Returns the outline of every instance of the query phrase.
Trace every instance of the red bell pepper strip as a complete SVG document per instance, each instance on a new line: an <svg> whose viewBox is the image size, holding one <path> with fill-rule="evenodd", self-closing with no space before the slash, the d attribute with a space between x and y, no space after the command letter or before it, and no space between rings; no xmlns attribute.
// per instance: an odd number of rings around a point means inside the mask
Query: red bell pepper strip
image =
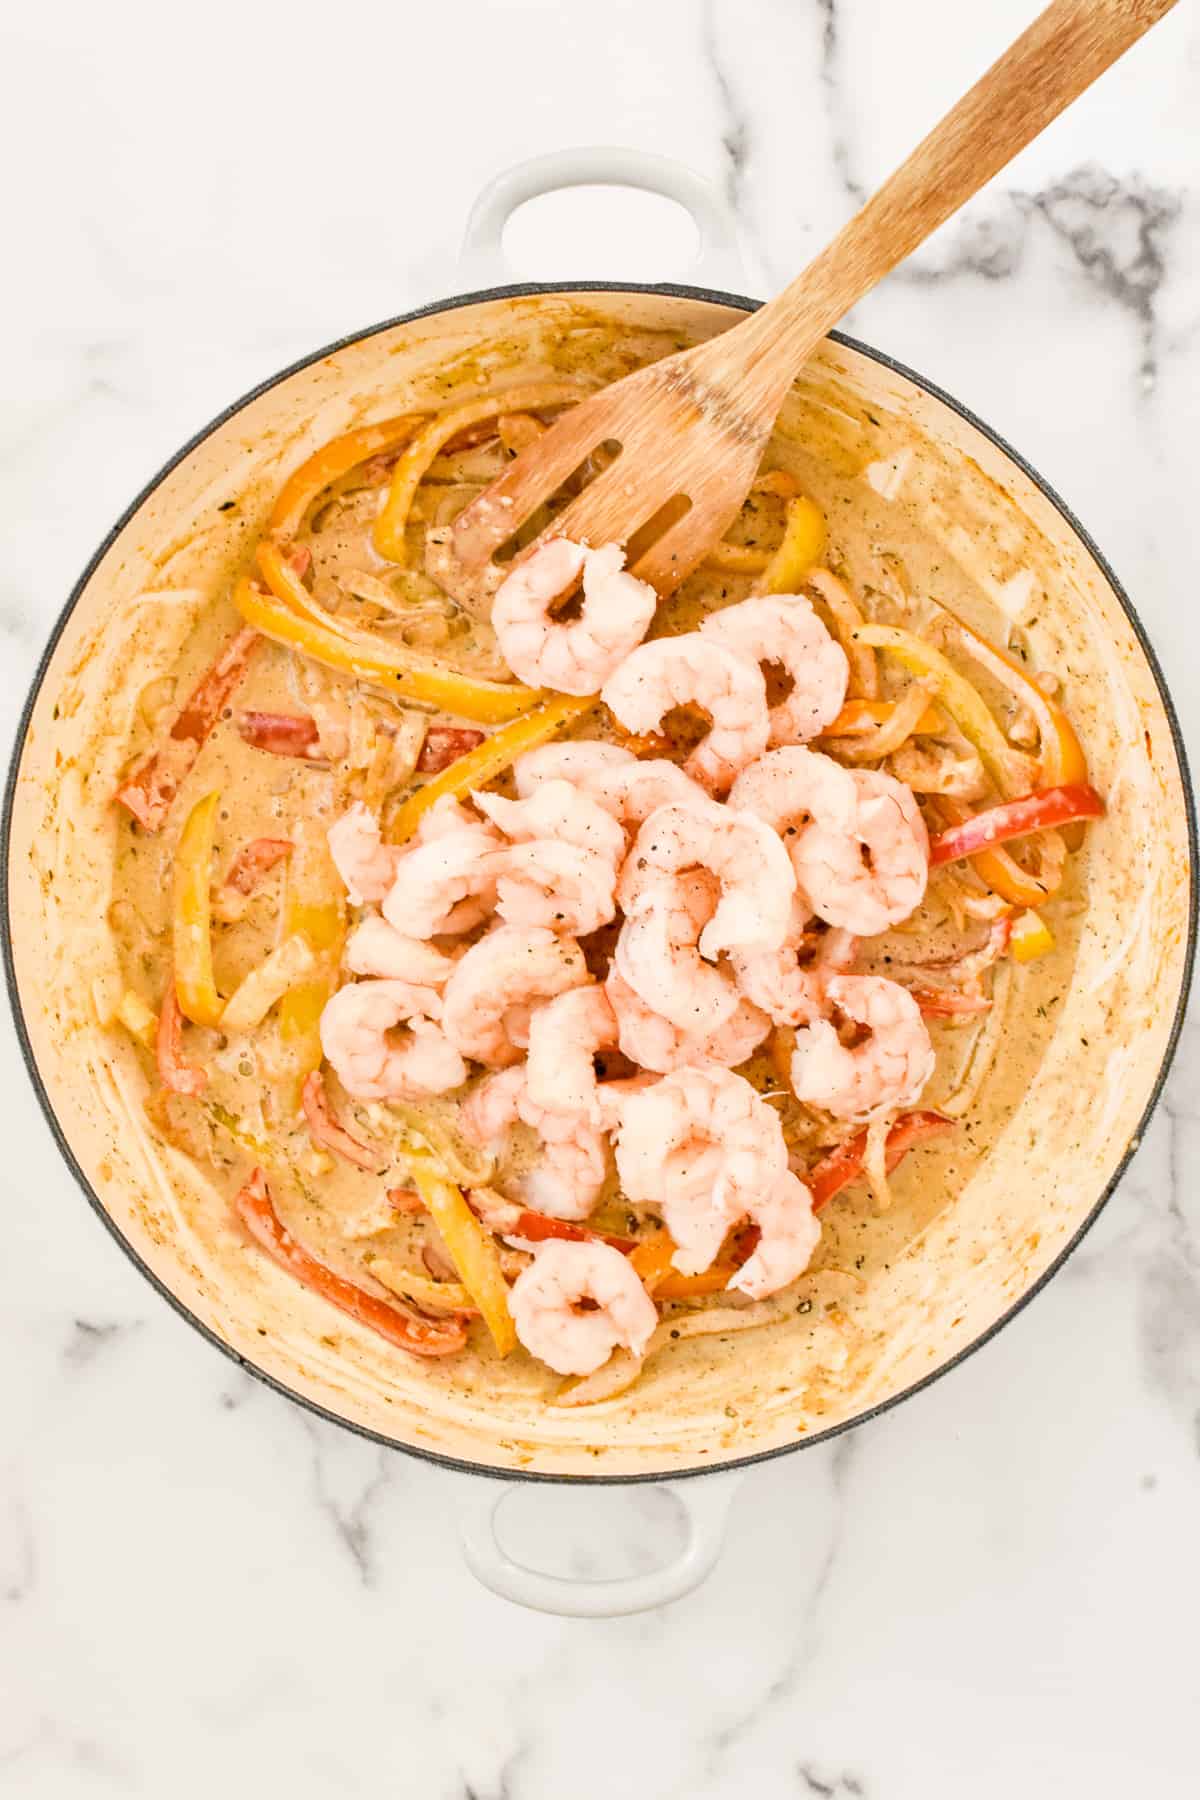
<svg viewBox="0 0 1200 1800"><path fill-rule="evenodd" d="M324 760L316 722L309 717L256 711L247 711L240 714L237 722L239 734L249 746L274 754L313 760Z"/></svg>
<svg viewBox="0 0 1200 1800"><path fill-rule="evenodd" d="M320 1070L314 1070L304 1079L301 1092L302 1108L314 1144L334 1151L355 1166L377 1172L384 1160L378 1151L356 1139L331 1113Z"/></svg>
<svg viewBox="0 0 1200 1800"><path fill-rule="evenodd" d="M422 774L440 774L460 757L483 743L486 733L477 729L435 726L427 731L416 766L416 772Z"/></svg>
<svg viewBox="0 0 1200 1800"><path fill-rule="evenodd" d="M264 1173L257 1167L234 1200L235 1210L253 1239L273 1260L326 1301L404 1350L418 1356L435 1357L453 1354L462 1349L466 1341L466 1324L455 1315L436 1320L370 1295L319 1262L300 1246L276 1215Z"/></svg>
<svg viewBox="0 0 1200 1800"><path fill-rule="evenodd" d="M635 1239L602 1233L588 1227L555 1218L492 1195L473 1190L467 1194L468 1203L484 1225L495 1234L538 1242L550 1239L562 1239L579 1242L602 1241L624 1254L632 1253L636 1243Z"/></svg>
<svg viewBox="0 0 1200 1800"><path fill-rule="evenodd" d="M291 840L262 837L250 841L237 852L230 864L223 884L224 888L246 897L255 891L266 874L282 860L291 854L294 846Z"/></svg>
<svg viewBox="0 0 1200 1800"><path fill-rule="evenodd" d="M228 700L245 675L252 654L262 640L257 630L242 626L229 639L176 718L162 746L139 765L115 796L146 831L157 832L163 825L173 802Z"/></svg>
<svg viewBox="0 0 1200 1800"><path fill-rule="evenodd" d="M813 1196L813 1211L817 1212L861 1175L867 1148L867 1132L863 1130L834 1150L803 1177ZM913 1111L899 1118L888 1134L885 1150L886 1169L889 1173L897 1166L909 1149L952 1128L953 1121L933 1111Z"/></svg>
<svg viewBox="0 0 1200 1800"><path fill-rule="evenodd" d="M1106 808L1099 794L1089 785L1077 784L1042 790L985 810L946 830L932 840L930 847L930 866L934 867L970 856L1012 839L1079 821L1102 817Z"/></svg>
<svg viewBox="0 0 1200 1800"><path fill-rule="evenodd" d="M202 1093L207 1084L207 1071L184 1062L182 1051L182 1027L183 1017L178 1001L174 972L170 969L159 1016L155 1045L158 1070L163 1086L173 1093L193 1097Z"/></svg>

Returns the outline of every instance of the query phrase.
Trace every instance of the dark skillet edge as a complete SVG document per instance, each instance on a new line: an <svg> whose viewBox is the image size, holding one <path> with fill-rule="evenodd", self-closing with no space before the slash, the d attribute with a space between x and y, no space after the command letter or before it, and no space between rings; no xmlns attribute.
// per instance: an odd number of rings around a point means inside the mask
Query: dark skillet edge
<svg viewBox="0 0 1200 1800"><path fill-rule="evenodd" d="M878 1417L947 1375L993 1338L1039 1294L1084 1239L1123 1177L1161 1096L1182 1032L1195 962L1200 885L1198 881L1195 794L1179 720L1160 665L1136 610L1103 553L1066 503L1024 457L959 401L897 360L837 330L829 338L909 380L976 429L1020 469L1067 522L1103 574L1130 623L1153 676L1167 719L1183 788L1189 856L1188 934L1182 981L1168 1040L1152 1090L1131 1140L1095 1204L1067 1244L1033 1284L976 1338L918 1381L852 1418L786 1444L706 1465L633 1474L553 1473L482 1465L390 1437L338 1414L291 1388L243 1356L201 1320L152 1271L121 1232L89 1182L67 1142L37 1068L20 1002L11 945L8 880L12 818L21 752L48 666L73 610L104 556L142 504L198 445L249 404L296 373L357 342L408 323L475 304L556 293L609 293L660 294L754 312L762 303L750 298L681 284L580 281L505 285L431 303L328 344L257 384L203 427L151 478L119 518L86 565L56 621L19 718L0 813L0 938L5 980L23 1061L52 1137L93 1211L139 1272L182 1320L245 1372L314 1415L373 1442L447 1469L503 1482L616 1485L685 1480L707 1474L740 1470L831 1440Z"/></svg>

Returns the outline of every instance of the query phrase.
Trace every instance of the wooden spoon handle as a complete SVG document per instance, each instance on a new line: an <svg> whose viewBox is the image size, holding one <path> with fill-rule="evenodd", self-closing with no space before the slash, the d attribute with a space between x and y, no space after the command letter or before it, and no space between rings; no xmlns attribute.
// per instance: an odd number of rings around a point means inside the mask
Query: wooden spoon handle
<svg viewBox="0 0 1200 1800"><path fill-rule="evenodd" d="M740 328L747 367L769 359L785 390L801 363L824 334L855 302L964 204L1173 6L1176 0L1054 0L939 123L801 275Z"/></svg>

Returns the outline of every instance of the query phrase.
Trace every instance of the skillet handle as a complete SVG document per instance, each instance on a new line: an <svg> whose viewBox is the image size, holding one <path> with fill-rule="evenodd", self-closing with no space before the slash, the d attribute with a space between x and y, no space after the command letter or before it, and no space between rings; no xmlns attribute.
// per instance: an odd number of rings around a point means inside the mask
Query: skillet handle
<svg viewBox="0 0 1200 1800"><path fill-rule="evenodd" d="M729 1506L743 1478L743 1471L716 1472L682 1482L659 1484L673 1496L685 1517L687 1532L683 1548L668 1563L648 1573L612 1579L578 1579L537 1571L514 1559L503 1548L496 1534L496 1513L510 1495L529 1492L526 1484L473 1480L460 1512L460 1531L464 1558L475 1577L493 1593L516 1604L545 1613L582 1618L606 1618L632 1614L663 1606L691 1592L710 1574L722 1551Z"/></svg>
<svg viewBox="0 0 1200 1800"><path fill-rule="evenodd" d="M735 216L716 186L679 162L631 148L599 146L556 151L521 162L498 174L479 194L468 217L458 271L471 290L512 282L514 273L505 256L501 239L509 217L522 204L543 194L577 186L602 185L630 187L664 195L688 210L698 229L701 242L696 260L684 273L689 283L741 294L749 282L741 256Z"/></svg>

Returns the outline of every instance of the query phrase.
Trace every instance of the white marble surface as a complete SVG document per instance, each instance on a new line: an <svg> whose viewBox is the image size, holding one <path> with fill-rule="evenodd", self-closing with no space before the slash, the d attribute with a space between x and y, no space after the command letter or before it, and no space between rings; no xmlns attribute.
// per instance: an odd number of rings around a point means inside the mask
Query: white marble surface
<svg viewBox="0 0 1200 1800"><path fill-rule="evenodd" d="M593 1800L628 1791L701 1800L809 1795L895 1800L1194 1792L1200 1587L1200 1036L1187 1037L1163 1107L1106 1217L1060 1278L1001 1338L936 1388L852 1437L754 1472L733 1506L727 1556L705 1589L662 1614L596 1625L523 1614L477 1589L458 1561L449 1477L321 1424L239 1374L164 1308L98 1227L58 1161L4 1029L5 1254L0 1265L0 1792L29 1798L266 1793ZM712 0L520 0L427 7L363 0L354 9L225 0L183 11L134 0L9 13L3 29L6 278L0 699L8 736L52 616L108 523L162 460L229 398L313 345L455 287L453 260L468 202L492 170L540 150L608 140L677 156L724 183L741 216L759 292L785 278L1030 13L1029 0ZM856 315L852 327L964 397L1041 466L1099 536L1147 621L1192 734L1200 727L1194 540L1200 353L1200 23L1184 7ZM520 233L543 274L678 274L654 255L673 242L643 212L625 249L562 215ZM655 1496L637 1493L613 1536L643 1563L660 1537Z"/></svg>

